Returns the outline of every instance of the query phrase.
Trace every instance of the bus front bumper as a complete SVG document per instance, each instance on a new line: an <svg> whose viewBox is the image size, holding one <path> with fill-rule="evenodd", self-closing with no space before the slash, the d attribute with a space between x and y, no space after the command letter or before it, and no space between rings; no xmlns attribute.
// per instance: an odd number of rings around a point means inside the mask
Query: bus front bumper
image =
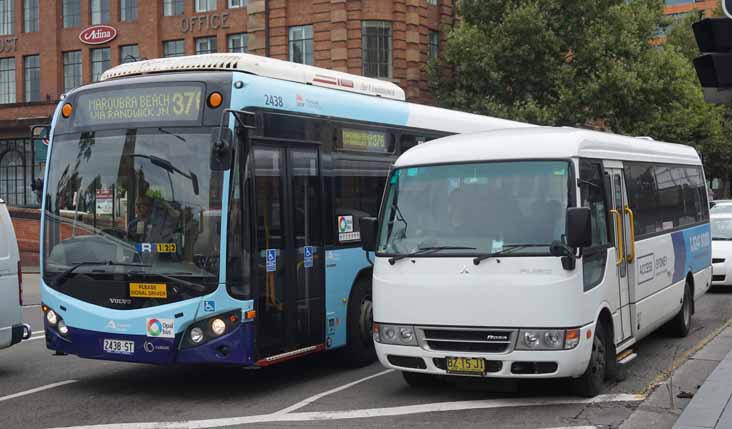
<svg viewBox="0 0 732 429"><path fill-rule="evenodd" d="M526 379L549 378L575 378L581 376L585 371L588 365L592 349L592 338L587 338L587 331L594 332L594 324L581 329L581 341L574 349L549 351L515 350L505 353L483 353L440 351L426 349L419 346L412 346L394 345L379 343L375 345L378 357L383 366L402 371L417 372L438 375L444 375L467 376L462 374L448 374L446 367L446 358L479 358L485 360L485 373L481 376L489 378L515 378Z"/></svg>
<svg viewBox="0 0 732 429"><path fill-rule="evenodd" d="M246 366L254 364L253 342L254 338L254 323L248 322L239 325L228 333L197 346L181 348L182 333L177 334L174 338L153 338L141 335L112 334L69 327L69 333L64 336L46 323L46 342L47 348L61 354L75 355L84 358L117 361L167 365L179 363L190 364L212 364ZM113 352L109 351L110 347L105 350L106 341L132 342L133 346L126 350Z"/></svg>

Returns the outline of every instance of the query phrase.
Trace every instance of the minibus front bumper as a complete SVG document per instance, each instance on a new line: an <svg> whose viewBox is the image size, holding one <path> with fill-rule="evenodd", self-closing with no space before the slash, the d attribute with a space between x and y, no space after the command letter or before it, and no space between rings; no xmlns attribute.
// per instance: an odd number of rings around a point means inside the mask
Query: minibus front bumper
<svg viewBox="0 0 732 429"><path fill-rule="evenodd" d="M482 353L459 351L434 350L424 346L422 342L417 346L396 345L380 343L376 343L376 350L379 360L385 367L398 370L440 375L471 376L465 374L447 373L447 358L476 358L485 360L485 372L477 376L500 378L572 378L581 376L587 368L592 350L594 324L581 328L579 345L570 350L516 350L514 342L506 353Z"/></svg>

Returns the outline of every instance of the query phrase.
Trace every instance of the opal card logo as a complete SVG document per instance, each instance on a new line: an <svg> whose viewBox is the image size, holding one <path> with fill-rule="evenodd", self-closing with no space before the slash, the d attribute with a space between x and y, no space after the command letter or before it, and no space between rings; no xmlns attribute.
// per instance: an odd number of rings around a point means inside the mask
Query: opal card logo
<svg viewBox="0 0 732 429"><path fill-rule="evenodd" d="M148 337L165 338L175 338L174 327L174 319L163 319L149 318L146 324Z"/></svg>
<svg viewBox="0 0 732 429"><path fill-rule="evenodd" d="M338 216L338 225L339 233L348 233L353 232L353 217L351 216Z"/></svg>

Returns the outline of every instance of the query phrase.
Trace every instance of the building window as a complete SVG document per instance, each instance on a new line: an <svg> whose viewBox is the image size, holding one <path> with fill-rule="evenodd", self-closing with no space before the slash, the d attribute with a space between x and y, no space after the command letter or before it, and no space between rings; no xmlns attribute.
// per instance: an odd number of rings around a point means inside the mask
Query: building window
<svg viewBox="0 0 732 429"><path fill-rule="evenodd" d="M289 30L289 60L293 62L311 65L313 64L313 30L311 25L292 27Z"/></svg>
<svg viewBox="0 0 732 429"><path fill-rule="evenodd" d="M11 104L16 102L16 74L15 57L11 58L6 58L0 59L0 104Z"/></svg>
<svg viewBox="0 0 732 429"><path fill-rule="evenodd" d="M0 152L0 196L5 202L11 206L19 207L25 205L25 184L26 172L23 153L17 150L10 150ZM5 147L7 141L1 141L2 147Z"/></svg>
<svg viewBox="0 0 732 429"><path fill-rule="evenodd" d="M228 8L241 8L246 7L247 3L247 0L228 0Z"/></svg>
<svg viewBox="0 0 732 429"><path fill-rule="evenodd" d="M228 52L233 53L246 53L248 45L248 35L245 33L240 33L238 34L229 35L227 39Z"/></svg>
<svg viewBox="0 0 732 429"><path fill-rule="evenodd" d="M164 16L176 16L184 14L184 0L164 0Z"/></svg>
<svg viewBox="0 0 732 429"><path fill-rule="evenodd" d="M120 21L132 21L137 20L138 16L138 4L137 0L120 0Z"/></svg>
<svg viewBox="0 0 732 429"><path fill-rule="evenodd" d="M185 55L184 46L184 40L173 40L169 41L163 41L163 57L176 57Z"/></svg>
<svg viewBox="0 0 732 429"><path fill-rule="evenodd" d="M24 57L24 88L25 102L36 102L40 101L40 55L32 55Z"/></svg>
<svg viewBox="0 0 732 429"><path fill-rule="evenodd" d="M91 49L92 81L97 82L101 76L103 72L110 68L111 64L111 57L110 48L96 48L98 49Z"/></svg>
<svg viewBox="0 0 732 429"><path fill-rule="evenodd" d="M0 0L0 35L9 35L13 34L14 20L14 0Z"/></svg>
<svg viewBox="0 0 732 429"><path fill-rule="evenodd" d="M212 11L216 10L216 0L195 0L195 11L198 12L205 12Z"/></svg>
<svg viewBox="0 0 732 429"><path fill-rule="evenodd" d="M135 62L140 60L139 50L139 46L135 44L136 45L126 45L120 47L120 63L124 63Z"/></svg>
<svg viewBox="0 0 732 429"><path fill-rule="evenodd" d="M384 21L363 21L362 26L363 71L363 75L368 77L383 78L391 78L392 74L392 42L391 23Z"/></svg>
<svg viewBox="0 0 732 429"><path fill-rule="evenodd" d="M39 0L24 0L24 32L38 32L40 27L39 18Z"/></svg>
<svg viewBox="0 0 732 429"><path fill-rule="evenodd" d="M205 54L216 53L217 51L216 41L216 37L204 37L195 39L195 50L196 54Z"/></svg>
<svg viewBox="0 0 732 429"><path fill-rule="evenodd" d="M440 33L437 31L429 31L429 50L428 52L429 58L431 60L437 59L439 54L439 49Z"/></svg>
<svg viewBox="0 0 732 429"><path fill-rule="evenodd" d="M73 51L63 53L64 71L64 91L67 92L82 85L82 60L81 51Z"/></svg>
<svg viewBox="0 0 732 429"><path fill-rule="evenodd" d="M80 0L63 0L63 27L68 28L80 26Z"/></svg>
<svg viewBox="0 0 732 429"><path fill-rule="evenodd" d="M436 6L437 4L437 0L426 0L426 3L429 5Z"/></svg>
<svg viewBox="0 0 732 429"><path fill-rule="evenodd" d="M109 22L110 18L110 0L91 0L91 24L94 25L101 24Z"/></svg>

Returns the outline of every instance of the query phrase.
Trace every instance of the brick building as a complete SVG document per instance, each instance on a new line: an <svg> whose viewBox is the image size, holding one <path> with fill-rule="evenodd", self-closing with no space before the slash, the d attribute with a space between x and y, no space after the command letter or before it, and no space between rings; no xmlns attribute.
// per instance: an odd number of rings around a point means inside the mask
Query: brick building
<svg viewBox="0 0 732 429"><path fill-rule="evenodd" d="M39 201L30 184L43 173L46 150L43 143L29 138L31 125L48 123L61 94L81 85L93 82L108 68L126 61L214 52L247 52L390 80L405 88L409 101L428 102L426 67L429 58L436 54L454 20L453 0L98 0L0 0L0 197L8 203L19 240L24 265L38 265ZM92 44L110 38L106 43Z"/></svg>

